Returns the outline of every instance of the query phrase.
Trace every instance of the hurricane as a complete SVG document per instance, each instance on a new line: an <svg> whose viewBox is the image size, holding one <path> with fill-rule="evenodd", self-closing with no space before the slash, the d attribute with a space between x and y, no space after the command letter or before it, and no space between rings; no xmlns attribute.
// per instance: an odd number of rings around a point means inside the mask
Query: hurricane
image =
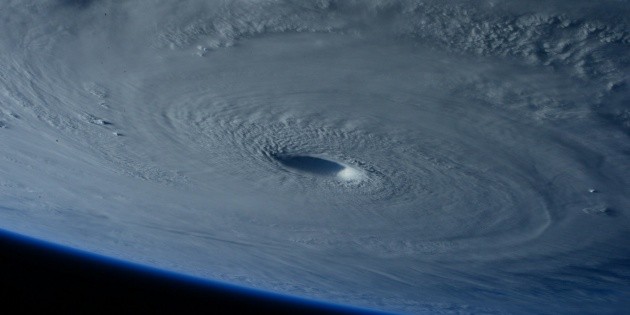
<svg viewBox="0 0 630 315"><path fill-rule="evenodd" d="M92 252L179 273L290 295L398 313L516 313L619 313L628 306L630 271L630 116L628 78L630 71L630 3L626 1L540 1L324 0L150 1L8 0L0 4L0 200L0 228Z"/></svg>

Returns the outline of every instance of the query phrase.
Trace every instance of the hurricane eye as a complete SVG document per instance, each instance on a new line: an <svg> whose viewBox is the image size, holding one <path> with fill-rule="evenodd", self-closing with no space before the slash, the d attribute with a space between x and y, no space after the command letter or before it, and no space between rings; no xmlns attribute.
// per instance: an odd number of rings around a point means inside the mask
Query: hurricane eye
<svg viewBox="0 0 630 315"><path fill-rule="evenodd" d="M285 156L276 156L276 160L288 168L311 174L322 176L336 176L346 168L345 166L334 161L323 158L305 155L289 155Z"/></svg>

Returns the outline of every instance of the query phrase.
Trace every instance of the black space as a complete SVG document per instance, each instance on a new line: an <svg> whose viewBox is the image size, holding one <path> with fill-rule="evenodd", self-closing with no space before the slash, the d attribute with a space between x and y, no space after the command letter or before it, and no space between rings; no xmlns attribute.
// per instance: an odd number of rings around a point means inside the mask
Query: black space
<svg viewBox="0 0 630 315"><path fill-rule="evenodd" d="M265 314L358 314L364 311L279 296L275 298L272 294L259 294L253 291L199 282L114 262L62 249L12 234L0 231L0 313L20 313L35 310L42 310L48 313L56 312L69 313L166 313L201 314L216 313L220 314L233 313L244 314L248 313Z"/></svg>

